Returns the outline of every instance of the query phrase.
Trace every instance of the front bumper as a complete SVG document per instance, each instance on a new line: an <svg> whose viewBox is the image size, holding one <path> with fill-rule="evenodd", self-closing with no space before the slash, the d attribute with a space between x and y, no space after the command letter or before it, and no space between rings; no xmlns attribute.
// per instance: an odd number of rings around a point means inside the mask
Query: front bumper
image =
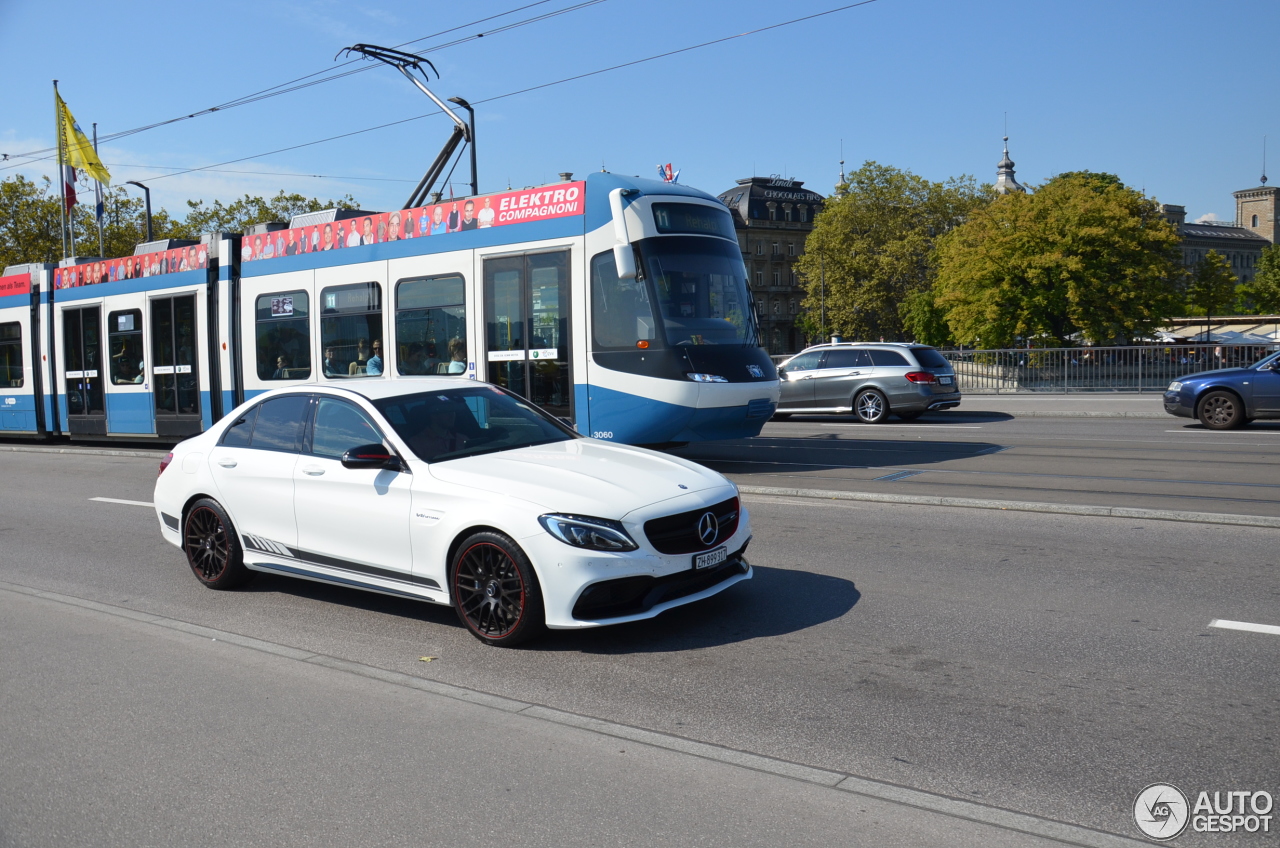
<svg viewBox="0 0 1280 848"><path fill-rule="evenodd" d="M1163 397L1164 410L1168 413L1177 416L1189 418L1195 418L1194 402L1193 398L1180 392L1166 392Z"/></svg>

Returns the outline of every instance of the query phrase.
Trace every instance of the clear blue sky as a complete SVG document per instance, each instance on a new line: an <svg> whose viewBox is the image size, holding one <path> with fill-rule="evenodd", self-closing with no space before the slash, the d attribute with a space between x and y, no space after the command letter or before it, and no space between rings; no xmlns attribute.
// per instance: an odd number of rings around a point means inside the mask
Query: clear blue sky
<svg viewBox="0 0 1280 848"><path fill-rule="evenodd" d="M1165 202L1184 204L1190 216L1235 217L1231 191L1259 184L1262 136L1270 135L1276 181L1280 181L1280 114L1275 107L1276 72L1269 39L1280 29L1280 2L1264 0L1210 3L1179 0L1005 0L878 0L862 7L477 107L481 191L552 181L558 171L610 170L651 177L658 162L671 162L682 171L681 181L715 193L752 174L783 173L827 194L837 178L841 139L850 168L870 158L937 179L966 173L993 180L1005 112L1018 178L1033 184L1065 170L1108 171ZM53 145L52 78L86 131L97 120L100 136L183 115L334 66L334 53L353 42L394 45L523 6L532 0L471 0L449 3L225 0L219 4L0 0L0 152L21 153ZM397 73L381 65L364 73L121 139L102 148L117 185L133 178L152 184L154 203L180 213L187 197L210 199L288 190L325 198L351 193L368 209L398 208L446 138L450 126L442 115L265 157L264 152L429 112L432 104ZM482 32L489 35L427 54L443 74L434 91L474 101L838 7L841 0L609 0L503 33L494 28L579 4L581 0L553 1L418 43L411 50ZM225 169L266 173L201 172L161 179L162 169L208 165L246 157ZM47 162L15 169L32 176L55 171ZM467 179L465 162L453 175L459 185Z"/></svg>

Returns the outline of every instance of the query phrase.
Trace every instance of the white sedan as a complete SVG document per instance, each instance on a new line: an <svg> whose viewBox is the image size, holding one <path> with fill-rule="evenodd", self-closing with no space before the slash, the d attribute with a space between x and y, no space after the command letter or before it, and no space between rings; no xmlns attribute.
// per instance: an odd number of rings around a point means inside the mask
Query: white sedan
<svg viewBox="0 0 1280 848"><path fill-rule="evenodd" d="M650 618L672 607L706 598L753 576L744 554L751 535L748 517L733 483L701 465L648 450L585 438L542 410L497 386L459 378L429 378L274 390L253 398L204 433L179 444L162 465L153 496L163 538L184 550L196 579L212 589L232 589L262 571L454 606L462 623L479 639L493 645L515 645L546 628L582 628Z"/></svg>

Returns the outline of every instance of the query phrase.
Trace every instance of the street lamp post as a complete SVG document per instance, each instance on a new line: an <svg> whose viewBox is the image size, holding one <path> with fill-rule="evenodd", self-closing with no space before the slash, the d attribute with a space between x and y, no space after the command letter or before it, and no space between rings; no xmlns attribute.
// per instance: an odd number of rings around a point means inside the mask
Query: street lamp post
<svg viewBox="0 0 1280 848"><path fill-rule="evenodd" d="M137 181L128 181L127 184L136 186L144 190L145 200L146 230L146 238L147 242L153 241L151 205L149 188Z"/></svg>

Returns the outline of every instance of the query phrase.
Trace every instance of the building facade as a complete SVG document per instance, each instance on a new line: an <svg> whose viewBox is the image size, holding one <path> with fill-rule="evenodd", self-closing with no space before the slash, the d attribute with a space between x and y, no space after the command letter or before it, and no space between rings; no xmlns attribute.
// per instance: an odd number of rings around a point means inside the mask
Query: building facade
<svg viewBox="0 0 1280 848"><path fill-rule="evenodd" d="M804 347L805 339L796 325L806 293L795 270L796 259L803 254L806 238L813 228L813 220L822 207L824 196L803 187L803 182L773 176L739 179L735 187L719 194L719 198L729 209L733 217L763 335L762 344L770 354L779 355L797 352Z"/></svg>
<svg viewBox="0 0 1280 848"><path fill-rule="evenodd" d="M1226 258L1241 284L1252 281L1263 249L1274 242L1261 234L1264 211L1255 200L1248 209L1249 220L1256 218L1258 222L1254 227L1241 226L1239 217L1235 223L1209 221L1187 222L1185 206L1161 204L1162 216L1177 227L1181 240L1183 266L1191 271L1211 250ZM1241 214L1240 196L1251 191L1235 192L1237 199L1237 216ZM1271 216L1275 214L1275 189L1271 189Z"/></svg>

